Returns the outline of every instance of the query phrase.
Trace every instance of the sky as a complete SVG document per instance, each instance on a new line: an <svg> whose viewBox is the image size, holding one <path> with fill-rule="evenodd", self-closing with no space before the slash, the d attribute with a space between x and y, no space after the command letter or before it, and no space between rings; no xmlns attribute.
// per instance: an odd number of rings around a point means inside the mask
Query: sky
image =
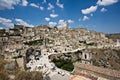
<svg viewBox="0 0 120 80"><path fill-rule="evenodd" d="M45 24L49 26L54 26L61 27L65 26L66 23L69 23L69 27L72 28L86 28L89 30L94 30L99 32L110 33L120 33L120 1L118 0L0 0L0 29L6 28L4 29L13 28L14 26L14 24L22 25L31 27L35 27L41 24Z"/></svg>

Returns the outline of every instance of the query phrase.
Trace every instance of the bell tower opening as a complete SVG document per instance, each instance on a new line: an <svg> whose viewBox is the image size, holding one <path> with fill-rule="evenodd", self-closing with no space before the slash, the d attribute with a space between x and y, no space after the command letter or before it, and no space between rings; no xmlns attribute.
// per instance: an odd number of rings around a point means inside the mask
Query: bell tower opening
<svg viewBox="0 0 120 80"><path fill-rule="evenodd" d="M87 59L87 55L85 53L85 59Z"/></svg>

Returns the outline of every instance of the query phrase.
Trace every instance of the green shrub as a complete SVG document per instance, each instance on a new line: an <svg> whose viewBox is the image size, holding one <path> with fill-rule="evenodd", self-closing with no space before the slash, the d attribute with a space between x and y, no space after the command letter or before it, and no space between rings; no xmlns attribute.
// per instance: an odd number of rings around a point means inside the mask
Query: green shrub
<svg viewBox="0 0 120 80"><path fill-rule="evenodd" d="M63 65L61 68L62 69L69 71L73 71L74 67L74 66L72 62L68 62L68 63Z"/></svg>
<svg viewBox="0 0 120 80"><path fill-rule="evenodd" d="M80 50L76 51L75 54L78 54L83 52Z"/></svg>
<svg viewBox="0 0 120 80"><path fill-rule="evenodd" d="M12 57L12 59L17 59L18 57L19 56L16 56Z"/></svg>
<svg viewBox="0 0 120 80"><path fill-rule="evenodd" d="M72 63L69 59L68 61L62 60L55 60L53 61L57 67L68 71L72 71L74 69L73 62Z"/></svg>
<svg viewBox="0 0 120 80"><path fill-rule="evenodd" d="M68 52L67 54L72 54L72 52Z"/></svg>
<svg viewBox="0 0 120 80"><path fill-rule="evenodd" d="M97 66L101 66L100 65L96 60L93 60L93 65Z"/></svg>
<svg viewBox="0 0 120 80"><path fill-rule="evenodd" d="M55 62L55 65L59 68L63 67L62 66L62 64L59 60L59 62Z"/></svg>
<svg viewBox="0 0 120 80"><path fill-rule="evenodd" d="M104 57L102 57L99 59L105 62L107 62L107 59Z"/></svg>

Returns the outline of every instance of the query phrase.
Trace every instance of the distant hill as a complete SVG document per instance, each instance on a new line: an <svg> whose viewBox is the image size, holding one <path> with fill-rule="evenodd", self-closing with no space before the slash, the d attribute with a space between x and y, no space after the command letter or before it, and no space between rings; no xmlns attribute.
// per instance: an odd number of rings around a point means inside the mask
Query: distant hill
<svg viewBox="0 0 120 80"><path fill-rule="evenodd" d="M120 39L120 33L116 33L114 34L106 34L106 38L107 37L110 39Z"/></svg>

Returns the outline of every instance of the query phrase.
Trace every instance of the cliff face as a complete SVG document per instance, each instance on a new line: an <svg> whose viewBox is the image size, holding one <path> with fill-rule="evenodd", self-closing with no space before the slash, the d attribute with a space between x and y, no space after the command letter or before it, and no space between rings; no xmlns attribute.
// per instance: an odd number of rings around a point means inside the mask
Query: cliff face
<svg viewBox="0 0 120 80"><path fill-rule="evenodd" d="M55 27L50 27L46 25L42 25L35 27L27 27L20 25L14 25L16 26L12 29L9 29L5 31L4 32L4 37L0 37L0 43L1 41L0 46L5 40L6 39L7 39L6 44L2 45L5 46L7 46L11 44L11 45L22 44L24 43L25 45L34 46L43 46L51 48L49 47L51 47L56 50L59 51L71 51L78 48L85 48L87 46L91 47L89 48L103 47L107 45L111 46L111 44L115 43L111 40L106 38L104 33L100 32L97 32L85 29L86 28L69 28L67 27L66 29L66 26L61 28Z"/></svg>
<svg viewBox="0 0 120 80"><path fill-rule="evenodd" d="M33 40L31 41L36 40L41 40L42 38L43 42L40 42L43 44L49 47L50 46L54 47L55 46L59 46L66 47L68 46L73 48L74 49L78 48L80 46L84 46L87 44L81 43L81 41L85 41L85 43L89 43L88 44L92 42L94 42L96 44L100 42L100 43L104 40L106 39L105 34L103 33L92 31L90 31L84 28L72 28L74 29L69 28L65 28L49 27L45 25L40 25L40 26L32 28L29 28L25 29L23 36L25 41L29 40L29 41Z"/></svg>

